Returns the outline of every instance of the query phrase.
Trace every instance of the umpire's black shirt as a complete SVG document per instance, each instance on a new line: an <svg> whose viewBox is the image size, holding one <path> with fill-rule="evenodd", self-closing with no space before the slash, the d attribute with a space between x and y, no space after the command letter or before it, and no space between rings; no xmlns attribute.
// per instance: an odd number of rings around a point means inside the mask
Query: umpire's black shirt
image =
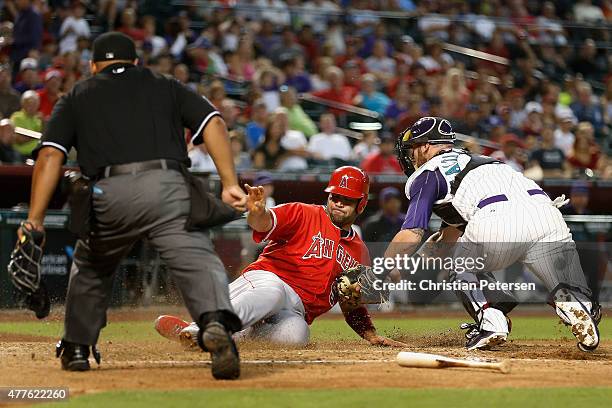
<svg viewBox="0 0 612 408"><path fill-rule="evenodd" d="M184 126L191 130L193 144L203 143L202 131L210 119L219 113L208 100L185 87L177 81L154 73L146 68L137 67L131 64L117 63L109 66L90 78L75 85L71 92L60 99L55 106L42 138L40 147L52 146L67 154L73 146L77 151L77 160L83 173L88 176L96 176L105 166L165 158L188 163L187 149L183 133Z"/></svg>

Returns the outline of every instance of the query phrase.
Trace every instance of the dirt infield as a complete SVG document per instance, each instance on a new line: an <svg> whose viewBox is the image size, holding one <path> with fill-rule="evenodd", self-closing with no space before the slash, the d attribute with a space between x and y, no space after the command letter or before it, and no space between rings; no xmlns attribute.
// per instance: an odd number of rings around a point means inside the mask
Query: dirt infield
<svg viewBox="0 0 612 408"><path fill-rule="evenodd" d="M512 341L497 350L489 352L467 352L461 347L462 341L460 334L411 336L394 336L410 344L408 350L471 358L506 359L511 360L512 372L508 374L472 369L449 369L437 370L402 368L395 364L394 360L398 350L372 347L358 340L317 342L303 348L288 348L253 342L241 343L242 376L240 381L213 381L208 368L208 355L194 350L185 350L181 345L164 340L147 342L105 342L99 346L103 352L102 366L87 373L69 373L59 370L59 361L53 357L55 338L0 333L0 385L23 386L69 386L73 395L109 390L132 389L237 388L349 388L369 387L448 388L551 387L612 386L612 347L605 343L593 354L580 353L572 340L540 341ZM149 319L158 313L154 311L132 313L123 311L113 315L113 319ZM11 321L5 313L2 321ZM13 318L24 317L14 313Z"/></svg>

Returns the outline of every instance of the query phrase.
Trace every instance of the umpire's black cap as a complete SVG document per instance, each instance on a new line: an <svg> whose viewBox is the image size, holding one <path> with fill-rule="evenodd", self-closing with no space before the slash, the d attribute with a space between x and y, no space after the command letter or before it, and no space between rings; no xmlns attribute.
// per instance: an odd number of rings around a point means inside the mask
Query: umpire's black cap
<svg viewBox="0 0 612 408"><path fill-rule="evenodd" d="M93 44L93 62L116 60L125 60L132 61L138 58L137 57L134 41L131 38L124 34L119 32L108 32L97 37Z"/></svg>

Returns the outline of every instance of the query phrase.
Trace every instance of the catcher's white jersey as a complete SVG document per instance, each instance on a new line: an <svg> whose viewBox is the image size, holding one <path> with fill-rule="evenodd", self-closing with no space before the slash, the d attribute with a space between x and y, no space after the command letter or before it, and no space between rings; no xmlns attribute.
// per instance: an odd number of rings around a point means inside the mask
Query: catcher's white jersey
<svg viewBox="0 0 612 408"><path fill-rule="evenodd" d="M550 199L544 194L531 195L527 192L541 189L534 181L527 178L507 165L503 163L483 165L467 173L455 194L451 194L451 184L455 178L467 165L470 161L470 156L460 149L455 149L434 157L423 165L409 177L405 187L406 196L411 201L414 197L413 184L428 172L439 172L446 184L446 194L442 197L436 197L434 205L451 202L453 206L468 223L478 209L478 204L487 198L503 194L512 202L530 202L537 201L550 203Z"/></svg>

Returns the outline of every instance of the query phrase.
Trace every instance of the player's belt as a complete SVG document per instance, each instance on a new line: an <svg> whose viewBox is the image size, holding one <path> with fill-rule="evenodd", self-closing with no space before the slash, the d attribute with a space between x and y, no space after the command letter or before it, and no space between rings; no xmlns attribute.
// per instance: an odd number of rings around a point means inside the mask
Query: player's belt
<svg viewBox="0 0 612 408"><path fill-rule="evenodd" d="M477 207L481 209L486 206L494 203L504 201L508 201L507 195L503 194L499 194L501 195L497 195L489 197L485 199L484 199L478 203Z"/></svg>
<svg viewBox="0 0 612 408"><path fill-rule="evenodd" d="M497 202L508 201L508 197L504 194L492 196L484 199L478 203L477 207L481 209L486 206ZM548 196L543 190L539 189L531 189L526 191L530 196L539 195L543 195Z"/></svg>
<svg viewBox="0 0 612 408"><path fill-rule="evenodd" d="M141 172L160 169L166 170L170 169L171 170L181 171L181 166L178 161L166 159L157 159L155 160L129 163L117 165L107 166L99 173L98 177L99 179L121 175L142 173Z"/></svg>

